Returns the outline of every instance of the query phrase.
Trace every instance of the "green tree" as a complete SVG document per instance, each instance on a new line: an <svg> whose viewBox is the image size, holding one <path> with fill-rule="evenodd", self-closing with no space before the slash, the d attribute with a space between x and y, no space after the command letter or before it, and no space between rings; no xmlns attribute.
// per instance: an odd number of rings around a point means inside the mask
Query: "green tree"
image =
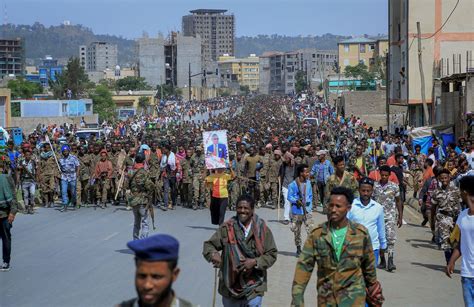
<svg viewBox="0 0 474 307"><path fill-rule="evenodd" d="M16 78L18 79L8 80L7 86L11 91L12 99L27 99L32 98L34 94L39 94L43 93L43 89L40 84L27 81L22 78Z"/></svg>
<svg viewBox="0 0 474 307"><path fill-rule="evenodd" d="M94 86L89 80L87 75L78 58L74 57L69 59L65 71L61 75L57 76L55 81L49 79L49 85L52 91L55 98L59 99L68 98L67 91L71 89L72 98L77 99L85 96L88 90Z"/></svg>
<svg viewBox="0 0 474 307"><path fill-rule="evenodd" d="M150 105L150 97L149 97L141 96L143 97L139 97L138 104L139 107L142 111L142 113L146 114L148 113L148 109Z"/></svg>
<svg viewBox="0 0 474 307"><path fill-rule="evenodd" d="M295 76L296 83L295 84L295 89L296 93L300 93L305 90L307 89L307 85L306 76L304 71L298 71Z"/></svg>
<svg viewBox="0 0 474 307"><path fill-rule="evenodd" d="M386 76L386 56L378 56L374 58L374 62L370 67L369 71L375 75L377 77L382 80L385 80Z"/></svg>
<svg viewBox="0 0 474 307"><path fill-rule="evenodd" d="M116 81L116 88L117 90L128 91L149 90L152 88L146 83L145 79L146 78L129 76L124 78Z"/></svg>
<svg viewBox="0 0 474 307"><path fill-rule="evenodd" d="M240 87L240 91L244 93L246 95L248 95L250 92L250 87L247 85L241 85Z"/></svg>
<svg viewBox="0 0 474 307"><path fill-rule="evenodd" d="M110 122L115 118L116 114L116 107L115 103L112 98L112 95L107 87L103 85L98 85L89 95L93 102L93 107L94 113L98 114L100 122L106 120Z"/></svg>
<svg viewBox="0 0 474 307"><path fill-rule="evenodd" d="M365 64L361 63L355 66L346 66L345 69L345 77L349 78L360 79L365 81L369 81L374 79L375 78L375 74L373 72L369 72L368 68Z"/></svg>
<svg viewBox="0 0 474 307"><path fill-rule="evenodd" d="M157 96L161 99L165 99L166 97L175 96L181 96L182 94L182 89L178 88L179 87L174 87L170 84L164 84L160 85L157 85L156 90L158 91ZM163 97L161 97L161 92L163 92Z"/></svg>

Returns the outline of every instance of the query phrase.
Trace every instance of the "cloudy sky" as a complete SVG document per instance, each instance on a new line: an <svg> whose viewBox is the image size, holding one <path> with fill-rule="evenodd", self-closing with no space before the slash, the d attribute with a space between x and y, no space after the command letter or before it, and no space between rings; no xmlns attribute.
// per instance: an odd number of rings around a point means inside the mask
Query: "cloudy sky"
<svg viewBox="0 0 474 307"><path fill-rule="evenodd" d="M32 24L37 21L46 25L57 25L68 19L73 24L80 24L92 28L95 33L121 35L128 38L134 38L140 36L144 30L152 35L160 31L166 33L171 30L181 30L181 17L193 9L202 8L227 9L236 16L237 36L248 35L252 36L261 34L302 35L318 35L326 33L353 35L387 33L387 0L166 0L4 0L0 0L1 6L2 24L5 18L5 5L8 23L21 24Z"/></svg>

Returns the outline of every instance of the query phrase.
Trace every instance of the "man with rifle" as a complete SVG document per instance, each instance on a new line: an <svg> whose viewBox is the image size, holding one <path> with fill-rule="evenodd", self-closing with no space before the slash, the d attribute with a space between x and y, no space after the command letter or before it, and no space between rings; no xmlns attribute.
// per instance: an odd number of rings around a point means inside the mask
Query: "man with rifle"
<svg viewBox="0 0 474 307"><path fill-rule="evenodd" d="M310 177L310 173L308 165L304 164L300 164L297 168L295 180L288 185L288 200L291 204L291 224L290 228L292 232L294 232L297 257L301 252L301 227L303 223L305 224L307 233L309 234L313 227L312 214L311 216L312 208L312 199L313 197L311 184L309 179Z"/></svg>

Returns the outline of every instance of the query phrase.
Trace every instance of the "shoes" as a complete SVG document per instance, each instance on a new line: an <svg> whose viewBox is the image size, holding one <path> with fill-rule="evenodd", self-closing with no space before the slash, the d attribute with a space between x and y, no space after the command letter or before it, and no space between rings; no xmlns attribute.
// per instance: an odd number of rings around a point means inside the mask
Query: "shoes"
<svg viewBox="0 0 474 307"><path fill-rule="evenodd" d="M5 272L10 271L10 267L9 263L4 262L0 269L0 271Z"/></svg>
<svg viewBox="0 0 474 307"><path fill-rule="evenodd" d="M289 224L289 220L285 220L283 221L282 222L283 225L288 225Z"/></svg>
<svg viewBox="0 0 474 307"><path fill-rule="evenodd" d="M389 256L388 259L387 271L389 272L393 272L391 271L396 270L396 267L393 262L393 256Z"/></svg>
<svg viewBox="0 0 474 307"><path fill-rule="evenodd" d="M197 210L199 208L195 205L193 205L192 209L195 210Z"/></svg>
<svg viewBox="0 0 474 307"><path fill-rule="evenodd" d="M167 208L167 209L172 210L174 209L172 205L170 203Z"/></svg>
<svg viewBox="0 0 474 307"><path fill-rule="evenodd" d="M63 212L67 211L67 206L64 206L58 211Z"/></svg>
<svg viewBox="0 0 474 307"><path fill-rule="evenodd" d="M402 223L403 225L407 225L407 222L403 219L402 218Z"/></svg>
<svg viewBox="0 0 474 307"><path fill-rule="evenodd" d="M428 219L426 218L422 221L421 226L426 226L427 222L428 224Z"/></svg>
<svg viewBox="0 0 474 307"><path fill-rule="evenodd" d="M296 255L299 257L301 253L301 247L299 246L297 246Z"/></svg>
<svg viewBox="0 0 474 307"><path fill-rule="evenodd" d="M386 269L387 267L386 263L385 261L381 261L377 267L379 269Z"/></svg>
<svg viewBox="0 0 474 307"><path fill-rule="evenodd" d="M131 209L131 207L127 205L126 208L127 211L130 211Z"/></svg>

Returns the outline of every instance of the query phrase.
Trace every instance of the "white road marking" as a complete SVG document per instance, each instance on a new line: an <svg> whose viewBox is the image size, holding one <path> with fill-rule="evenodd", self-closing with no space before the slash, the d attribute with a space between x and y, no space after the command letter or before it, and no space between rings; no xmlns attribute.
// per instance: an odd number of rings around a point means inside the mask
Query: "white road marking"
<svg viewBox="0 0 474 307"><path fill-rule="evenodd" d="M115 232L103 239L103 241L111 240L110 239L119 234L119 232Z"/></svg>

